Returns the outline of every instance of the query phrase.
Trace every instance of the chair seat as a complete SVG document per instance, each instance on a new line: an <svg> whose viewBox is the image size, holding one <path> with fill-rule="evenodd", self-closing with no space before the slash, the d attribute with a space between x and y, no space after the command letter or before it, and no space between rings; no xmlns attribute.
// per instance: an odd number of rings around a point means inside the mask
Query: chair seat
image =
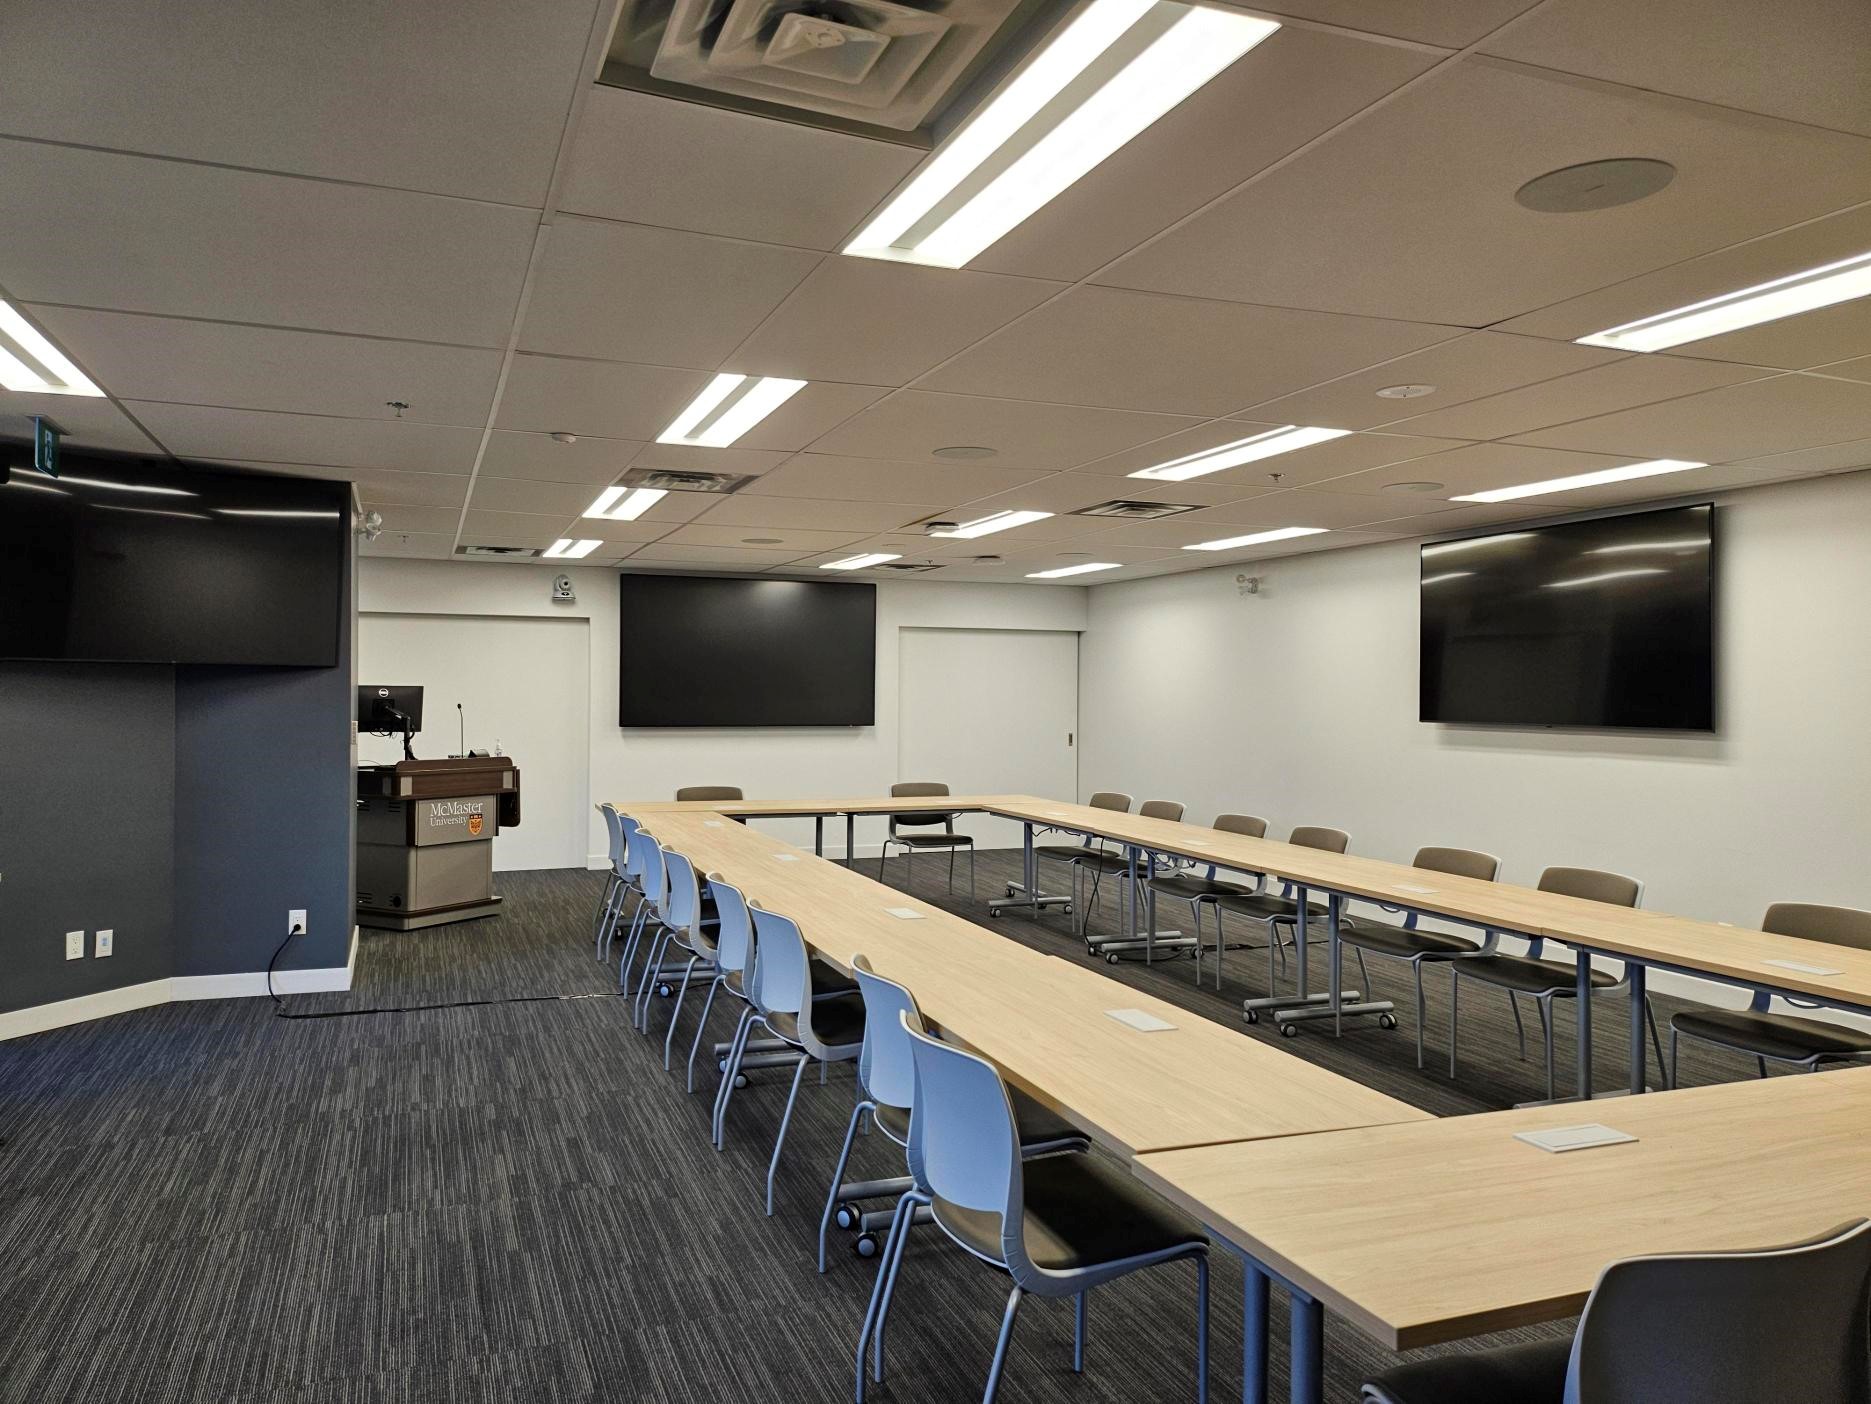
<svg viewBox="0 0 1871 1404"><path fill-rule="evenodd" d="M722 983L731 994L742 999L746 998L744 975L743 971L725 971L722 977Z"/></svg>
<svg viewBox="0 0 1871 1404"><path fill-rule="evenodd" d="M1252 887L1186 874L1178 874L1149 880L1146 886L1157 894L1189 901L1206 900L1219 900L1226 897L1242 897L1254 895Z"/></svg>
<svg viewBox="0 0 1871 1404"><path fill-rule="evenodd" d="M812 1027L817 1043L826 1047L854 1047L862 1043L865 1021L863 1000L860 995L853 994L813 1000L811 1016ZM798 1017L792 1014L775 1012L766 1016L766 1024L776 1036L796 1044L801 1041Z"/></svg>
<svg viewBox="0 0 1871 1404"><path fill-rule="evenodd" d="M916 849L946 849L972 846L974 839L967 834L919 834L898 832L889 837L888 842Z"/></svg>
<svg viewBox="0 0 1871 1404"><path fill-rule="evenodd" d="M1054 844L1036 845L1034 851L1036 856L1062 862L1076 862L1097 851L1082 844Z"/></svg>
<svg viewBox="0 0 1871 1404"><path fill-rule="evenodd" d="M1363 1398L1366 1404L1560 1404L1564 1397L1572 1344L1569 1338L1450 1355L1399 1365L1364 1383Z"/></svg>
<svg viewBox="0 0 1871 1404"><path fill-rule="evenodd" d="M1025 1207L1023 1230L1026 1251L1036 1267L1055 1272L1081 1270L1169 1252L1208 1241L1198 1227L1129 1176L1095 1155L1066 1155L1026 1161L1022 1167ZM999 1212L970 1210L936 1196L932 1205L937 1222L966 1246L995 1262L1004 1262Z"/></svg>
<svg viewBox="0 0 1871 1404"><path fill-rule="evenodd" d="M897 814L894 821L899 825L912 826L926 826L951 822L956 816L956 812L940 811L917 811Z"/></svg>
<svg viewBox="0 0 1871 1404"><path fill-rule="evenodd" d="M1454 968L1459 976L1474 978L1502 988L1531 995L1570 995L1576 993L1576 968L1523 956L1497 953L1490 955L1463 959L1455 963ZM1618 983L1617 979L1606 972L1593 968L1590 978L1594 989L1608 988Z"/></svg>
<svg viewBox="0 0 1871 1404"><path fill-rule="evenodd" d="M1671 1021L1672 1030L1746 1053L1786 1061L1802 1061L1817 1057L1844 1057L1871 1055L1871 1034L1800 1017L1744 1011L1698 1010L1676 1014Z"/></svg>
<svg viewBox="0 0 1871 1404"><path fill-rule="evenodd" d="M1276 919L1297 919L1298 903L1292 899L1278 894L1250 892L1238 897L1224 897L1219 900L1225 910L1264 921ZM1309 920L1325 921L1328 916L1328 909L1322 904L1309 901L1307 905Z"/></svg>
<svg viewBox="0 0 1871 1404"><path fill-rule="evenodd" d="M1382 954L1408 959L1419 957L1455 957L1480 950L1477 943L1445 933L1407 928L1396 924L1360 919L1341 922L1340 938L1343 944Z"/></svg>
<svg viewBox="0 0 1871 1404"><path fill-rule="evenodd" d="M1020 1140L1023 1146L1043 1145L1084 1136L1080 1130L1023 1092L1008 1086L1007 1091L1013 1107ZM900 1145L908 1145L911 1110L877 1103L874 1118L878 1128Z"/></svg>

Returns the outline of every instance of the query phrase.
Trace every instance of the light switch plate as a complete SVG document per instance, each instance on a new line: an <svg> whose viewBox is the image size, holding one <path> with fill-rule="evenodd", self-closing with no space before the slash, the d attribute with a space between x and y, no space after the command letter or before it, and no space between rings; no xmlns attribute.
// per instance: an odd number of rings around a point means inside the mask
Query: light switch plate
<svg viewBox="0 0 1871 1404"><path fill-rule="evenodd" d="M99 958L108 957L113 954L114 946L114 929L100 929L95 933L94 948L94 955Z"/></svg>

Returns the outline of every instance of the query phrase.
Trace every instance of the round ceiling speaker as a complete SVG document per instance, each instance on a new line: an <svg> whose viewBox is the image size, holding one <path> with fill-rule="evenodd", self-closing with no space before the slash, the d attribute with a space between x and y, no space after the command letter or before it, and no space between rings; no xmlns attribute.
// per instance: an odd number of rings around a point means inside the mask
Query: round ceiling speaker
<svg viewBox="0 0 1871 1404"><path fill-rule="evenodd" d="M1393 483L1384 485L1381 490L1385 492L1421 494L1427 494L1441 491L1445 486L1442 482L1426 481L1409 481Z"/></svg>
<svg viewBox="0 0 1871 1404"><path fill-rule="evenodd" d="M1571 213L1595 211L1632 203L1657 193L1670 184L1677 171L1669 162L1646 158L1617 158L1579 164L1554 170L1527 182L1515 192L1515 200L1526 208L1542 213Z"/></svg>
<svg viewBox="0 0 1871 1404"><path fill-rule="evenodd" d="M1435 393L1438 387L1425 384L1406 384L1380 388L1375 393L1377 397L1396 400L1419 398Z"/></svg>
<svg viewBox="0 0 1871 1404"><path fill-rule="evenodd" d="M985 446L958 445L942 447L933 450L933 456L951 460L976 460L992 458L998 456L998 450Z"/></svg>

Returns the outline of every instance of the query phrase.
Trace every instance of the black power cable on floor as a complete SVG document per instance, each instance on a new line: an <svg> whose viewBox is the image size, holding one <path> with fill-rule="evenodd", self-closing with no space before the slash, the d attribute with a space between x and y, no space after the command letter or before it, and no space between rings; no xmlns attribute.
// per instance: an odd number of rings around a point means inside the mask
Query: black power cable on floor
<svg viewBox="0 0 1871 1404"><path fill-rule="evenodd" d="M289 1011L274 987L273 979L277 962L293 938L303 932L296 924L272 955L267 968L267 992L273 1003L275 1016L284 1019L321 1019L386 1014L403 1014L426 1011L536 1002L566 1002L596 998L611 998L622 993L604 991L569 994L530 995L474 999L426 1004L299 1012Z"/></svg>

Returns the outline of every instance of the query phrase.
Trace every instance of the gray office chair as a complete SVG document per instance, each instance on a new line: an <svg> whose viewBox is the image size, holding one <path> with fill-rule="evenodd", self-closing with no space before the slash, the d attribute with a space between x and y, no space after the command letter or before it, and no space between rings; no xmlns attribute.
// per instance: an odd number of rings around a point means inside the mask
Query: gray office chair
<svg viewBox="0 0 1871 1404"><path fill-rule="evenodd" d="M663 958L674 950L688 953L679 982L675 986L663 1054L664 1069L670 1069L675 1034L687 990L698 965L704 966L704 975L713 977L716 943L705 927L719 924L712 902L705 903L694 867L686 856L666 846L662 850L665 893L659 909L664 928L661 938L652 948L649 967L660 971ZM647 1000L644 1029L647 1033Z"/></svg>
<svg viewBox="0 0 1871 1404"><path fill-rule="evenodd" d="M1640 1257L1612 1264L1599 1277L1571 1341L1541 1342L1412 1362L1389 1370L1363 1385L1364 1404L1759 1404L1793 1400L1801 1404L1866 1404L1871 1395L1871 1221L1859 1220L1802 1243L1760 1250Z"/></svg>
<svg viewBox="0 0 1871 1404"><path fill-rule="evenodd" d="M1277 988L1276 959L1284 961L1284 946L1289 938L1281 934L1283 930L1290 932L1296 928L1299 909L1296 884L1283 880L1279 894L1257 891L1237 895L1224 895L1218 898L1220 905L1228 912L1262 924L1266 933L1269 952L1269 992ZM1345 831L1323 826L1301 825L1290 831L1288 844L1342 855L1348 850L1349 836ZM1329 912L1326 905L1309 897L1307 904L1308 920L1325 921ZM1244 1006L1244 1017L1250 1025L1258 1022L1259 1010Z"/></svg>
<svg viewBox="0 0 1871 1404"><path fill-rule="evenodd" d="M1456 1077L1459 992L1462 980L1471 979L1507 992L1524 1056L1524 1031L1516 999L1522 994L1534 999L1543 1030L1547 1100L1554 1100L1554 1049L1553 1000L1576 998L1577 961L1582 958L1575 952L1571 963L1563 964L1542 959L1543 939L1531 939L1525 955L1511 955L1491 949L1452 960L1449 1076ZM1629 877L1605 871L1561 866L1544 870L1536 890L1634 908L1641 902L1642 882ZM1631 971L1628 963L1619 977L1593 967L1588 978L1593 996L1627 989ZM1645 1015L1661 1076L1666 1076L1661 1043L1649 999L1645 1000Z"/></svg>
<svg viewBox="0 0 1871 1404"><path fill-rule="evenodd" d="M930 1206L934 1222L964 1250L1005 1272L1013 1280L982 1402L992 1404L999 1386L1019 1305L1027 1294L1075 1299L1074 1371L1083 1370L1090 1290L1134 1271L1192 1258L1197 1268L1197 1399L1207 1399L1208 1327L1208 1241L1198 1228L1120 1169L1095 1155L1061 1155L1023 1160L1014 1112L998 1073L987 1061L930 1037L906 1010L898 1016L913 1043L914 1107L909 1130L908 1156L916 1187L899 1201L898 1222L907 1222L918 1203ZM893 1234L885 1259L881 1287L866 1323L880 1379L884 1329L908 1234ZM860 1400L864 1378L861 1338L858 1378Z"/></svg>
<svg viewBox="0 0 1871 1404"><path fill-rule="evenodd" d="M704 785L681 787L676 791L675 798L677 802L735 801L745 799L741 787Z"/></svg>
<svg viewBox="0 0 1871 1404"><path fill-rule="evenodd" d="M844 1180L858 1130L866 1114L877 1129L900 1149L907 1150L914 1086L913 1052L899 1015L908 1010L920 1024L920 1014L909 988L876 974L863 954L855 957L852 966L866 1006L864 1040L857 1067L859 1100L851 1115L820 1224L818 1250L818 1271L826 1272L826 1244L831 1223L860 1232L853 1246L861 1258L876 1255L880 1232L896 1232L894 1209L862 1211L861 1201L887 1198L893 1202L914 1187L908 1175L879 1180L848 1182ZM1015 1089L1009 1089L1023 1157L1088 1148L1089 1142L1079 1129ZM928 1212L925 1206L911 1222L927 1222Z"/></svg>
<svg viewBox="0 0 1871 1404"><path fill-rule="evenodd" d="M1814 1020L1772 1013L1772 995L1757 990L1746 1011L1692 1010L1672 1017L1668 1085L1675 1087L1679 1035L1755 1057L1760 1075L1766 1077L1769 1060L1814 1070L1826 1063L1871 1057L1871 1034ZM1871 950L1871 910L1784 901L1770 905L1762 921L1763 931L1862 950ZM1819 1008L1818 1004L1789 997L1788 1004L1795 1008Z"/></svg>
<svg viewBox="0 0 1871 1404"><path fill-rule="evenodd" d="M903 848L908 859L905 888L913 878L913 862L916 851L948 852L948 890L952 895L954 886L955 853L965 849L969 857L970 898L975 898L975 848L972 836L954 832L955 812L931 810L893 814L889 820L889 831L880 851L879 882L884 879L884 864L893 845ZM891 797L945 797L950 793L948 785L938 782L900 782L891 786Z"/></svg>
<svg viewBox="0 0 1871 1404"><path fill-rule="evenodd" d="M631 896L641 896L640 871L632 865L630 838L641 826L636 819L619 813L612 805L602 805L610 843L609 866L596 934L597 958L606 962Z"/></svg>
<svg viewBox="0 0 1871 1404"><path fill-rule="evenodd" d="M1265 874L1247 874L1255 879L1252 887L1223 880L1217 877L1217 865L1209 863L1200 875L1190 871L1153 875L1146 884L1152 893L1188 903L1195 928L1195 981L1200 987L1202 976L1204 910L1213 910L1216 927L1216 989L1220 990L1223 976L1223 953L1226 947L1222 916L1224 898L1249 896L1264 890ZM1267 821L1259 817L1239 814L1220 814L1210 827L1220 831L1258 838L1265 838ZM1236 949L1258 949L1243 945Z"/></svg>
<svg viewBox="0 0 1871 1404"><path fill-rule="evenodd" d="M1364 953L1408 962L1414 978L1416 1019L1416 1059L1419 1070L1424 1067L1424 1027L1426 1014L1423 975L1424 964L1475 955L1494 946L1491 934L1482 941L1418 928L1418 913L1409 911L1400 924L1361 917L1342 917L1340 943L1354 949L1365 989L1370 988ZM1498 876L1499 858L1477 851L1432 846L1419 849L1412 862L1414 868L1491 882ZM1384 912L1402 913L1401 907L1379 903ZM1380 1015L1380 1022L1395 1027L1394 1016Z"/></svg>
<svg viewBox="0 0 1871 1404"><path fill-rule="evenodd" d="M1079 842L1068 844L1039 844L1034 847L1036 881L1040 863L1047 862L1064 865L1070 870L1074 894L1077 890L1077 864L1090 853L1105 849L1105 841L1086 834ZM1133 801L1130 795L1120 792L1099 791L1092 794L1087 802L1089 807L1120 813L1129 813Z"/></svg>
<svg viewBox="0 0 1871 1404"><path fill-rule="evenodd" d="M1080 907L1080 935L1084 934L1089 917L1089 909L1099 903L1099 888L1104 876L1127 876L1129 871L1127 851L1122 847L1113 849L1101 845L1085 852L1072 863L1074 880L1075 904ZM1181 802L1162 800L1147 800L1140 805L1137 812L1141 818L1181 822L1186 808ZM1085 876L1090 878L1089 894L1081 905L1077 900L1078 885ZM1155 871L1156 857L1150 854L1144 876Z"/></svg>

